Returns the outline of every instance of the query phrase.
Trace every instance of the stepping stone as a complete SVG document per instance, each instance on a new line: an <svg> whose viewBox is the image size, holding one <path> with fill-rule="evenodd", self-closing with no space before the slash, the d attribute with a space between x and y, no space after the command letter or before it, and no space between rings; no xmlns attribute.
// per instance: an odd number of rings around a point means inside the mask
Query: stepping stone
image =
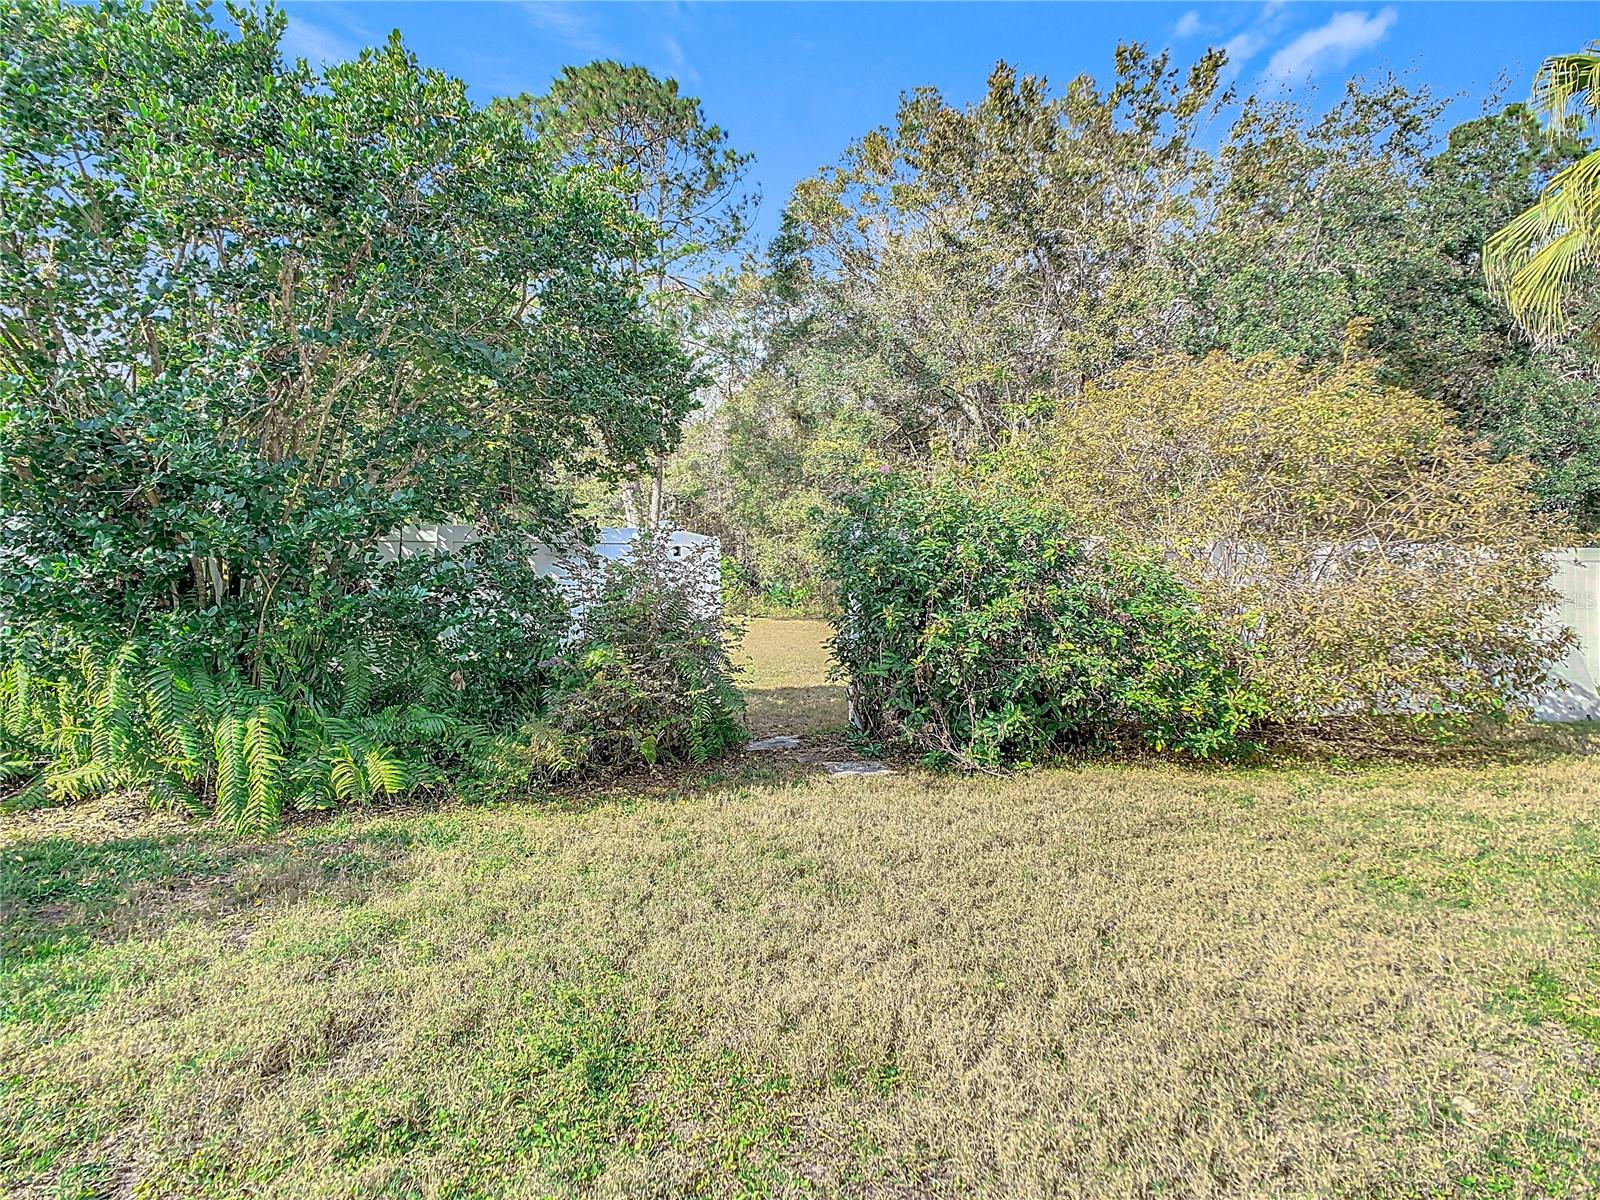
<svg viewBox="0 0 1600 1200"><path fill-rule="evenodd" d="M747 745L747 750L756 751L779 750L791 750L800 747L800 738L792 735L773 735L750 741Z"/></svg>
<svg viewBox="0 0 1600 1200"><path fill-rule="evenodd" d="M836 776L864 776L893 774L892 770L877 762L856 760L854 761L825 761L820 764L828 774Z"/></svg>

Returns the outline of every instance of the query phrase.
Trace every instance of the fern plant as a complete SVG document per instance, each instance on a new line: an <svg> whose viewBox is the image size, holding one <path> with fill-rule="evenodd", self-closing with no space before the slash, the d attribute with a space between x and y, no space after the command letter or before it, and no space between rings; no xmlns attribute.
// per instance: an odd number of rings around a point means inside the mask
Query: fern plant
<svg viewBox="0 0 1600 1200"><path fill-rule="evenodd" d="M359 651L346 656L345 686L333 712L305 690L287 696L252 685L237 672L215 673L196 660L144 662L139 645L127 642L105 661L83 646L53 674L42 674L19 657L0 669L0 780L13 790L12 803L67 802L118 790L142 790L160 803L215 817L244 831L262 831L276 826L286 808L299 811L370 802L438 783L443 779L442 763L471 753L485 735L474 723L412 704L367 711L373 688L370 665Z"/></svg>

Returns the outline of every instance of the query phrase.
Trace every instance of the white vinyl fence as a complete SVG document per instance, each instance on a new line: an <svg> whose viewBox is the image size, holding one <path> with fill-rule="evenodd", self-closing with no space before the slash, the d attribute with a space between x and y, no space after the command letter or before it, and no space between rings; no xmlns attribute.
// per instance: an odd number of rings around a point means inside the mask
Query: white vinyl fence
<svg viewBox="0 0 1600 1200"><path fill-rule="evenodd" d="M1546 721L1600 721L1600 569L1600 547L1566 548L1553 555L1553 582L1561 598L1550 619L1575 631L1579 642L1553 672L1551 691L1536 705L1536 716ZM388 560L424 553L454 553L478 538L478 531L468 524L405 527L379 543L379 555ZM671 535L672 553L695 562L702 573L707 602L720 607L719 542L715 537L675 530ZM559 582L570 578L576 563L575 555L530 538L530 558L538 573L551 576ZM638 534L637 528L605 528L590 550L606 560L626 558Z"/></svg>
<svg viewBox="0 0 1600 1200"><path fill-rule="evenodd" d="M1600 618L1600 547L1576 547L1557 552L1554 556L1553 583L1562 597L1551 619L1576 631L1578 643L1553 673L1557 686L1537 705L1536 714L1540 719L1562 721L1600 720Z"/></svg>
<svg viewBox="0 0 1600 1200"><path fill-rule="evenodd" d="M538 574L553 578L561 586L583 568L583 549L605 560L621 560L629 557L640 530L630 527L601 528L598 540L589 546L555 547L529 536L529 561ZM378 555L383 562L423 554L452 554L480 538L480 530L469 524L442 524L404 527L378 542ZM720 541L716 537L673 529L668 538L670 554L698 572L706 604L719 611L721 606Z"/></svg>

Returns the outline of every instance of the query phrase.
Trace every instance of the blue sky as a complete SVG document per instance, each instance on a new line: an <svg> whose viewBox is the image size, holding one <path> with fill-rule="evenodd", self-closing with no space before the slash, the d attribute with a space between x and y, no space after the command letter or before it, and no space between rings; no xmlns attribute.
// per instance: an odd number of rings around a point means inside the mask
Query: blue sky
<svg viewBox="0 0 1600 1200"><path fill-rule="evenodd" d="M1332 95L1352 73L1404 72L1459 100L1449 114L1452 121L1477 115L1485 97L1503 85L1506 100L1525 98L1533 71L1545 54L1577 48L1600 34L1600 0L1577 3L1058 3L954 3L556 2L526 3L288 3L287 51L316 61L347 57L398 28L423 61L465 79L480 102L499 95L542 91L562 65L616 57L677 78L741 149L756 153L753 175L765 198L757 231L769 234L792 184L835 159L850 140L891 119L901 91L933 84L956 103L976 99L999 58L1062 85L1081 72L1108 77L1113 47L1122 39L1172 47L1177 61L1186 64L1210 45L1227 45L1241 84Z"/></svg>

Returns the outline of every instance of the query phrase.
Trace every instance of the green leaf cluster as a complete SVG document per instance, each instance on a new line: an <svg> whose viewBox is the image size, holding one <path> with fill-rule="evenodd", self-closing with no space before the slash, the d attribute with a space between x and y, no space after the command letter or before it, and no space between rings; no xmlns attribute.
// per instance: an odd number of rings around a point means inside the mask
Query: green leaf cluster
<svg viewBox="0 0 1600 1200"><path fill-rule="evenodd" d="M68 802L119 790L138 790L160 805L195 815L210 815L248 832L271 829L285 810L305 811L373 801L444 782L444 766L472 754L485 735L480 727L454 716L415 705L392 705L375 710L365 701L371 686L352 672L339 707L324 706L305 694L289 696L255 687L236 673L217 675L199 661L147 660L144 646L130 641L105 663L84 647L43 675L16 658L0 672L0 779L12 784L11 806Z"/></svg>
<svg viewBox="0 0 1600 1200"><path fill-rule="evenodd" d="M1211 633L1190 593L1155 559L1105 550L1057 508L1018 497L988 494L951 477L923 480L900 474L887 474L844 500L823 541L827 565L837 587L839 607L832 647L850 684L858 719L882 741L917 752L931 763L977 770L1023 764L1071 747L1127 741L1201 757L1243 750L1261 700L1230 665L1231 646Z"/></svg>

